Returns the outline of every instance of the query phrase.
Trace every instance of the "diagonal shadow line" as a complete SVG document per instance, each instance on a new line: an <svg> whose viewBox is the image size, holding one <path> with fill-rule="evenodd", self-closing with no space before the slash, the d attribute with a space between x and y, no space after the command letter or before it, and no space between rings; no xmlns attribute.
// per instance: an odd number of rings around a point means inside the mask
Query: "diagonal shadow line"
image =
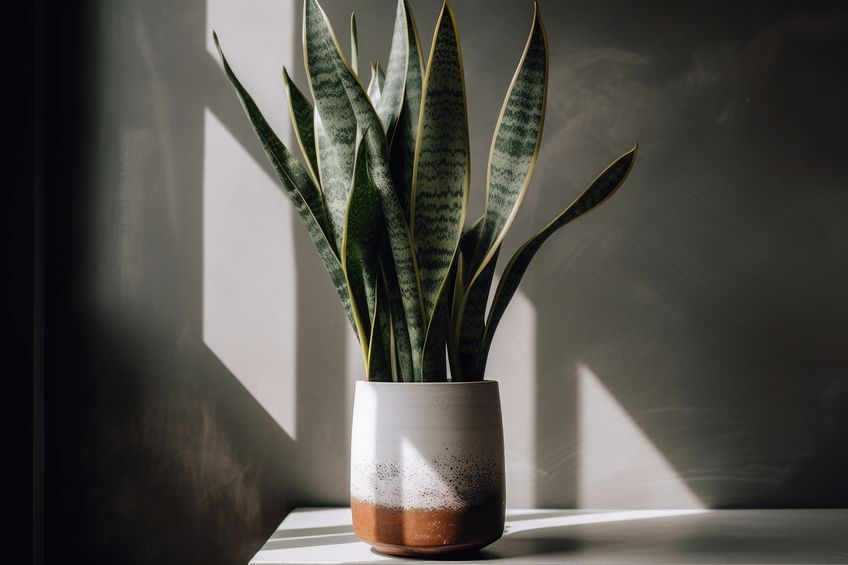
<svg viewBox="0 0 848 565"><path fill-rule="evenodd" d="M525 521L546 518L569 516L574 514L573 510L556 511L552 510L553 511L535 513L523 514L506 518L506 523Z"/></svg>
<svg viewBox="0 0 848 565"><path fill-rule="evenodd" d="M285 539L273 538L268 541L262 548L262 550L276 550L297 548L310 547L318 547L331 545L357 543L361 543L361 539L352 534L344 534L302 538Z"/></svg>
<svg viewBox="0 0 848 565"><path fill-rule="evenodd" d="M558 451L577 445L577 425L576 382L559 380L556 395L546 387L536 386L537 468L550 469L552 464L559 467L563 464L570 464L565 476L567 483L563 490L562 478L556 468L538 475L536 483L536 500L542 504L554 506L579 506L577 467L571 464L575 458L561 459L557 465ZM277 182L276 175L253 132L221 67L215 58L207 52L199 72L214 78L221 88L206 90L206 106L276 186ZM307 254L311 260L311 244L302 227L294 232L296 261L298 266L302 265ZM552 410L569 419L568 423L556 430L557 436L540 439L537 430L553 429L549 426ZM298 296L312 288L310 281L315 280L298 268L296 285ZM551 406L551 397L565 398L569 407L563 411L561 406ZM311 315L310 309L302 307L303 301L298 300L298 320ZM542 346L537 341L536 373L539 380L541 372L538 363ZM327 337L310 331L303 332L298 321L299 332L308 334L308 339ZM311 365L298 363L297 374L310 370ZM295 39L294 50L300 49L299 42ZM292 217L298 219L294 223L301 225L297 216L292 210ZM550 449L551 442L559 447L554 450ZM303 75L298 66L294 74ZM291 148L294 152L299 152L299 148ZM298 379L298 392L302 388ZM556 493L552 500L552 490ZM340 363L339 370L345 364ZM537 331L537 335L544 335Z"/></svg>
<svg viewBox="0 0 848 565"><path fill-rule="evenodd" d="M296 376L295 381L297 401L296 428L298 437L295 468L296 502L311 505L336 504L347 498L347 464L349 446L346 442L346 396L337 392L345 389L346 325L341 311L327 281L326 273L315 252L313 243L294 208L289 207L293 228L296 311ZM201 72L219 87L206 90L206 106L280 191L277 178L217 60L205 48ZM292 35L292 53L299 53L301 1L292 3L298 28ZM295 78L302 81L304 74L299 65L293 65ZM288 147L295 155L300 153L300 147L292 141ZM304 406L323 406L324 410L303 410ZM313 473L315 467L330 470L320 474ZM327 343L332 343L332 350L328 352ZM323 445L322 449L308 449L319 445ZM287 137L277 131L282 141ZM327 437L332 438L331 445L327 445Z"/></svg>
<svg viewBox="0 0 848 565"><path fill-rule="evenodd" d="M339 526L332 526L305 528L300 528L280 530L271 535L270 539L273 540L298 537L319 536L323 536L331 534L353 534L352 526L341 525Z"/></svg>
<svg viewBox="0 0 848 565"><path fill-rule="evenodd" d="M251 157L257 166L263 170L266 174L276 185L277 177L250 125L231 86L218 63L207 53L199 72L213 78L219 88L209 89L206 93L205 107L210 110L229 133Z"/></svg>

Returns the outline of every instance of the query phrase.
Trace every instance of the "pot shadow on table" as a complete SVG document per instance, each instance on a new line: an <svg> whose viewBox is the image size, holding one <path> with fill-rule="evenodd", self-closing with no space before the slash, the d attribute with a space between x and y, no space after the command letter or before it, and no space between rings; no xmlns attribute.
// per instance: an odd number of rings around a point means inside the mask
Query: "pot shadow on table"
<svg viewBox="0 0 848 565"><path fill-rule="evenodd" d="M595 562L617 562L626 554L628 562L643 564L670 562L698 565L712 563L749 564L818 563L843 563L848 546L844 540L845 527L828 520L823 525L813 520L802 520L798 528L787 529L779 515L760 516L761 523L752 524L750 515L729 516L725 515L697 514L589 524L558 525L508 533L488 547L478 551L428 558L434 561L458 561L473 562L537 557L542 560L551 556ZM775 536L773 528L781 522L783 535ZM740 520L740 527L727 526L727 520Z"/></svg>

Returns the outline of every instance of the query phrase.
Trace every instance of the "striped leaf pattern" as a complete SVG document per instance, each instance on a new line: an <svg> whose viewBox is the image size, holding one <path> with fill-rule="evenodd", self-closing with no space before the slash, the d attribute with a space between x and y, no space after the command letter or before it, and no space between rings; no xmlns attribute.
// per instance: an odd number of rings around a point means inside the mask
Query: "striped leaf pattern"
<svg viewBox="0 0 848 565"><path fill-rule="evenodd" d="M422 381L427 382L437 382L447 380L446 353L446 343L448 332L448 326L450 322L450 313L448 299L448 288L444 288L436 305L425 341L422 364Z"/></svg>
<svg viewBox="0 0 848 565"><path fill-rule="evenodd" d="M367 91L368 96L374 106L378 105L380 101L385 80L385 75L378 61L371 66L371 77Z"/></svg>
<svg viewBox="0 0 848 565"><path fill-rule="evenodd" d="M377 279L375 310L370 333L370 339L366 361L366 376L369 381L391 381L396 380L392 350L393 341L392 336L391 319L388 308L386 290L381 278Z"/></svg>
<svg viewBox="0 0 848 565"><path fill-rule="evenodd" d="M399 0L386 73L375 64L367 90L360 79L358 40L355 14L350 17L350 65L323 10L316 0L303 0L303 56L312 102L298 89L284 67L283 74L294 129L306 167L279 140L221 53L224 69L285 191L306 225L360 343L368 379L386 381L446 381L446 352L453 380L481 380L484 376L487 355L499 322L537 250L558 229L601 204L620 186L633 164L636 147L615 161L571 204L513 255L500 281L487 317L486 306L501 245L529 185L541 141L547 90L548 55L545 32L537 1L530 34L503 104L489 154L485 213L466 232L461 231L467 214L470 167L466 100L461 52L455 19L447 0L442 4L425 73L418 34L408 0Z"/></svg>
<svg viewBox="0 0 848 565"><path fill-rule="evenodd" d="M313 107L294 83L284 66L283 71L283 79L286 89L292 122L294 127L295 135L306 161L307 166L312 177L316 184L319 184L318 159L315 140L314 127Z"/></svg>
<svg viewBox="0 0 848 565"><path fill-rule="evenodd" d="M396 356L396 361L399 378L406 382L419 380L415 375L413 367L413 355L410 341L410 337L402 298L397 275L394 266L393 256L385 243L382 249L384 254L381 265L387 296L393 334L394 340L393 349Z"/></svg>
<svg viewBox="0 0 848 565"><path fill-rule="evenodd" d="M424 81L417 146L414 164L412 198L412 231L418 258L425 319L431 319L452 263L465 218L468 192L470 163L464 81L460 50L454 17L449 5L445 2L438 22Z"/></svg>
<svg viewBox="0 0 848 565"><path fill-rule="evenodd" d="M370 160L369 173L380 194L387 233L401 300L403 305L412 358L413 370L416 380L421 380L421 357L424 347L424 331L425 327L418 270L407 224L392 184L386 154L385 139L373 130L368 130L363 141L369 144L369 154L375 157Z"/></svg>
<svg viewBox="0 0 848 565"><path fill-rule="evenodd" d="M338 256L334 250L328 228L329 221L319 192L300 163L278 138L247 91L243 87L224 56L216 34L214 40L225 71L260 142L276 173L284 191L290 198L297 212L302 219L312 240L316 247L352 326L356 328L342 267Z"/></svg>
<svg viewBox="0 0 848 565"><path fill-rule="evenodd" d="M453 378L457 380L470 380L467 376L473 372L482 338L482 330L485 318L486 297L480 300L478 294L484 288L484 284L478 284L472 288L475 292L465 293L465 289L468 285L468 274L466 270L471 264L483 224L484 217L480 217L460 238L456 280L454 286L452 317L452 341L448 344L452 349L451 365ZM482 301L481 313L474 308ZM492 269L496 263L496 257L491 263ZM493 276L493 269L488 275Z"/></svg>
<svg viewBox="0 0 848 565"><path fill-rule="evenodd" d="M348 102L347 107L351 108L359 131L363 132L362 143L368 143L368 166L370 178L380 195L389 246L394 263L412 354L413 371L416 379L421 379L421 358L423 350L424 322L419 276L408 225L392 183L388 159L388 150L382 123L361 85L345 62L338 47L324 51L325 64L334 66L336 80L341 86ZM325 38L320 43L330 45L335 43L333 33L328 21L315 0L306 0L305 13L314 15L306 21L312 23L312 28L306 30L306 35Z"/></svg>
<svg viewBox="0 0 848 565"><path fill-rule="evenodd" d="M562 227L604 203L621 185L632 168L638 148L637 144L606 168L589 186L582 194L563 210L538 233L519 248L513 256L505 269L498 286L486 325L478 371L482 375L491 343L499 322L505 311L532 259L547 239Z"/></svg>
<svg viewBox="0 0 848 565"><path fill-rule="evenodd" d="M344 220L353 172L357 132L357 123L336 68L336 58L341 55L335 38L329 30L325 14L314 0L307 0L304 4L304 61L315 106L315 130L317 138L319 176L337 245L341 249L341 240L344 229Z"/></svg>
<svg viewBox="0 0 848 565"><path fill-rule="evenodd" d="M375 107L387 133L387 139L391 139L394 128L402 107L409 47L407 43L406 7L403 0L399 0L398 3L392 41L386 74L387 80L384 91L384 97L379 104L375 103Z"/></svg>
<svg viewBox="0 0 848 565"><path fill-rule="evenodd" d="M457 346L458 364L460 368L460 380L482 380L483 374L477 374L478 360L480 356L485 325L486 309L489 292L495 271L497 259L500 249L500 244L496 249L491 259L477 275L473 284L463 298L456 323Z"/></svg>
<svg viewBox="0 0 848 565"><path fill-rule="evenodd" d="M371 336L370 332L375 318L376 287L379 276L379 250L377 246L382 228L380 199L368 175L368 152L366 144L360 144L356 159L353 184L347 209L342 252L342 262L350 295L359 340L366 359Z"/></svg>
<svg viewBox="0 0 848 565"><path fill-rule="evenodd" d="M504 237L526 192L534 169L541 141L546 101L548 60L546 36L540 15L538 3L536 3L531 31L523 54L504 102L498 122L490 151L487 179L486 210L474 260L475 275L484 268Z"/></svg>
<svg viewBox="0 0 848 565"><path fill-rule="evenodd" d="M412 356L413 370L416 379L421 380L421 360L425 327L418 270L410 236L409 227L392 183L388 159L388 151L382 123L361 85L344 61L339 50L328 49L324 55L335 68L336 76L342 87L359 129L363 133L362 142L368 144L368 166L370 178L380 195L387 235L404 310L406 324ZM326 18L315 0L306 0L306 5L314 7L313 11L320 12L323 17L313 19L315 28L306 34L326 37L325 43L329 44L334 36Z"/></svg>
<svg viewBox="0 0 848 565"><path fill-rule="evenodd" d="M503 104L490 151L487 180L486 210L477 230L474 250L469 258L469 281L458 314L457 327L459 364L462 368L463 378L474 379L483 377L476 375L476 367L482 345L486 308L501 243L520 205L530 181L541 141L546 99L548 62L546 38L538 7L536 2L531 30L522 56Z"/></svg>
<svg viewBox="0 0 848 565"><path fill-rule="evenodd" d="M402 207L408 218L410 214L410 204L412 188L413 170L419 121L423 79L423 64L418 35L413 16L406 0L398 0L398 16L403 10L404 37L407 58L405 63L404 74L403 98L399 114L391 127L392 120L387 121L387 136L390 142L392 178ZM393 80L393 76L401 72L394 70L390 59L389 82ZM398 38L398 21L396 21L395 38ZM394 42L391 57L396 57ZM384 106L389 102L383 101Z"/></svg>

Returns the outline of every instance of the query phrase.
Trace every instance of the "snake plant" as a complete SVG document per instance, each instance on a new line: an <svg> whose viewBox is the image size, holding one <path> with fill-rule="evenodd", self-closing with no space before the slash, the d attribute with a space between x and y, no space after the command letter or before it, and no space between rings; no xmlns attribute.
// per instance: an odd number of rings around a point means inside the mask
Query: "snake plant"
<svg viewBox="0 0 848 565"><path fill-rule="evenodd" d="M284 68L282 73L302 163L277 137L223 55L218 38L214 37L225 71L277 175L282 189L291 199L319 253L362 349L367 379L383 381L447 381L447 356L452 380L482 380L494 332L534 255L555 231L606 201L621 185L634 163L636 145L610 164L589 186L514 254L505 267L487 314L487 304L501 247L529 185L539 151L545 113L548 79L548 46L538 2L535 6L529 37L501 109L489 155L484 214L466 230L470 171L469 137L462 56L454 13L446 0L442 6L426 66L414 19L407 0L398 0L390 54L385 69L374 63L367 88L359 73L356 20L351 16L351 49L349 63L325 13L316 0L303 1L303 53L311 100L296 86Z"/></svg>

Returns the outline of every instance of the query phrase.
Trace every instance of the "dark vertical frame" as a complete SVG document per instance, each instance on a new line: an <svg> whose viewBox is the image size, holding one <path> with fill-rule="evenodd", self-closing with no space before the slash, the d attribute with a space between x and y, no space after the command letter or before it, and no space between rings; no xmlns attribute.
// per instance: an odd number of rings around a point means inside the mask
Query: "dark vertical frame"
<svg viewBox="0 0 848 565"><path fill-rule="evenodd" d="M32 536L32 565L42 565L45 561L44 549L45 541L44 521L45 516L44 477L44 304L44 169L45 165L44 76L45 41L44 26L44 0L33 0L30 7L34 11L32 28L33 40L33 137L33 247L34 254L33 277L33 344L32 423L33 427L32 460L33 531Z"/></svg>
<svg viewBox="0 0 848 565"><path fill-rule="evenodd" d="M4 96L7 111L4 116L4 178L0 214L2 220L3 280L0 301L0 318L3 324L4 428L4 465L11 478L7 483L7 497L11 502L6 514L11 518L7 536L12 542L11 553L22 562L43 563L44 532L43 443L44 404L43 355L43 204L44 200L43 69L43 0L11 4L6 14L8 25L0 44L4 58Z"/></svg>

